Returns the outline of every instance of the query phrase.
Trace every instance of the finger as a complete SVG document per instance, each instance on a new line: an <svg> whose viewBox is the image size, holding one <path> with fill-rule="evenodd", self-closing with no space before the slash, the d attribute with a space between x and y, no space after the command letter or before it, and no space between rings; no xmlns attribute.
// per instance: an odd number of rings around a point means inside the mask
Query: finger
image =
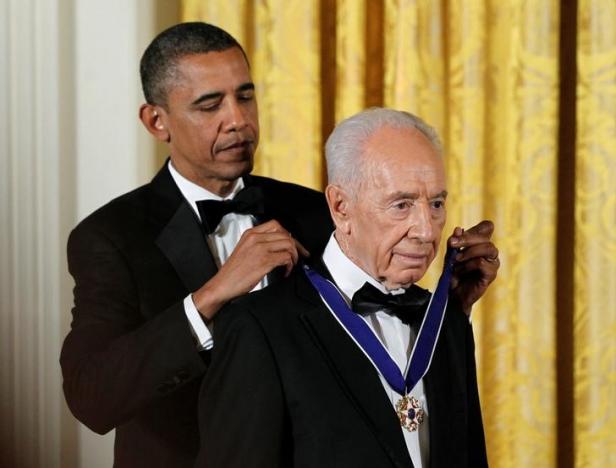
<svg viewBox="0 0 616 468"><path fill-rule="evenodd" d="M287 230L276 220L271 220L256 226L248 230L259 233L270 232L283 232L288 234Z"/></svg>
<svg viewBox="0 0 616 468"><path fill-rule="evenodd" d="M305 257L309 257L310 255L310 253L297 239L293 238L294 241L297 249L302 256Z"/></svg>
<svg viewBox="0 0 616 468"><path fill-rule="evenodd" d="M452 234L449 238L447 242L447 245L451 247L456 247L458 242L460 238L464 232L464 229L458 226L456 226Z"/></svg>
<svg viewBox="0 0 616 468"><path fill-rule="evenodd" d="M500 263L498 259L490 262L483 257L477 257L462 263L456 264L454 268L454 275L463 277L469 275L469 274L481 281L487 281L489 285L496 277Z"/></svg>
<svg viewBox="0 0 616 468"><path fill-rule="evenodd" d="M284 276L286 277L289 275L296 264L292 255L287 251L279 251L277 252L272 252L268 253L267 258L267 272L271 271L277 267L284 267L285 271Z"/></svg>
<svg viewBox="0 0 616 468"><path fill-rule="evenodd" d="M260 232L248 230L243 233L243 234L235 250L247 248L254 248L257 244L285 240L293 244L292 238L288 232Z"/></svg>
<svg viewBox="0 0 616 468"><path fill-rule="evenodd" d="M287 239L264 242L259 243L258 248L265 250L262 255L266 256L269 254L277 254L281 252L287 252L291 257L294 265L298 262L299 258L299 254L296 247L295 243L291 239L287 238Z"/></svg>
<svg viewBox="0 0 616 468"><path fill-rule="evenodd" d="M490 239L494 229L493 223L489 221L482 221L482 222L466 231L458 238L458 242L453 244L454 246L463 248L480 243L488 242Z"/></svg>
<svg viewBox="0 0 616 468"><path fill-rule="evenodd" d="M482 220L481 222L465 231L466 233L477 234L491 236L494 230L494 225L492 221L488 220Z"/></svg>
<svg viewBox="0 0 616 468"><path fill-rule="evenodd" d="M267 232L253 233L252 235L254 236L253 241L254 244L265 243L269 243L281 241L288 241L294 245L296 251L304 257L309 257L310 253L297 239L293 238L290 234L286 232Z"/></svg>
<svg viewBox="0 0 616 468"><path fill-rule="evenodd" d="M464 262L474 258L482 257L488 260L493 260L498 258L499 252L493 243L489 242L483 242L483 243L472 245L460 251L456 256L456 262Z"/></svg>

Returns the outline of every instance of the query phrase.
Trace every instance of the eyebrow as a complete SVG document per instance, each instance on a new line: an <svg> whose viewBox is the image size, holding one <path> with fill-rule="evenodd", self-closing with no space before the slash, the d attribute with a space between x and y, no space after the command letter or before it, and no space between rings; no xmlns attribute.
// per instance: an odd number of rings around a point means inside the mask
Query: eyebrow
<svg viewBox="0 0 616 468"><path fill-rule="evenodd" d="M206 101L217 99L221 98L224 93L219 91L215 92L207 93L201 95L195 100L191 104L191 106L196 106ZM249 82L241 85L235 90L236 93L255 89L255 83Z"/></svg>
<svg viewBox="0 0 616 468"><path fill-rule="evenodd" d="M402 198L415 199L419 198L419 194L415 193L408 192L402 191L398 191L394 193L388 198L393 200ZM444 190L430 197L430 199L443 198L447 198L448 192Z"/></svg>

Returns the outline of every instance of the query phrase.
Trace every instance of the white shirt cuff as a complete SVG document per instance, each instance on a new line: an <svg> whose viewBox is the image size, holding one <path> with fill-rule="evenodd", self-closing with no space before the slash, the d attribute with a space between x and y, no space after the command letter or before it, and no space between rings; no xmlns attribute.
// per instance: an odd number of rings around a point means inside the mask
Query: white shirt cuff
<svg viewBox="0 0 616 468"><path fill-rule="evenodd" d="M190 325L192 333L197 342L197 347L198 351L208 350L213 347L213 340L212 333L205 324L192 299L192 295L188 295L183 302L185 313Z"/></svg>

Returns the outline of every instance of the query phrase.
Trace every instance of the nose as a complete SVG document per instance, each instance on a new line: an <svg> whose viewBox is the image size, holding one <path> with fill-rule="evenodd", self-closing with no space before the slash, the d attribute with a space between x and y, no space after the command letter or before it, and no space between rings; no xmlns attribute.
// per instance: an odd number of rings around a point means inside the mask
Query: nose
<svg viewBox="0 0 616 468"><path fill-rule="evenodd" d="M431 214L431 210L428 203L417 202L415 205L409 218L410 222L408 233L408 237L419 240L422 243L428 243L433 241L435 231Z"/></svg>
<svg viewBox="0 0 616 468"><path fill-rule="evenodd" d="M235 99L229 99L227 103L226 115L225 122L225 130L229 132L238 131L244 128L247 124L246 119L243 108L239 102Z"/></svg>

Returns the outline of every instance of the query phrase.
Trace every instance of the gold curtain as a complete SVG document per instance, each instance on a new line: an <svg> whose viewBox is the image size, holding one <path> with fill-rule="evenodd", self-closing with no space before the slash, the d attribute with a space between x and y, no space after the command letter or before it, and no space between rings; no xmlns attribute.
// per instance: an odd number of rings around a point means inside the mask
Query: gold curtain
<svg viewBox="0 0 616 468"><path fill-rule="evenodd" d="M484 218L494 219L502 264L498 279L476 307L473 314L482 404L490 463L496 467L541 466L616 467L616 93L616 2L597 0L577 0L577 18L569 31L561 29L565 6L556 0L489 0L468 2L439 0L228 0L224 1L183 0L182 20L204 20L225 28L246 46L258 92L261 132L256 172L320 189L323 185L322 146L334 123L370 105L383 105L415 112L437 128L445 143L450 194L447 233L457 224L468 227ZM564 77L577 85L570 103L563 99L563 33L577 35L577 72ZM574 133L568 137L562 116L573 115ZM436 267L423 282L428 286L436 280ZM565 298L570 298L571 310L567 316ZM561 226L569 227L571 236L563 235ZM570 273L561 266L571 259Z"/></svg>
<svg viewBox="0 0 616 468"><path fill-rule="evenodd" d="M578 41L577 130L575 176L575 232L574 273L576 292L574 303L574 376L576 466L616 467L616 141L616 1L580 0L578 12Z"/></svg>

